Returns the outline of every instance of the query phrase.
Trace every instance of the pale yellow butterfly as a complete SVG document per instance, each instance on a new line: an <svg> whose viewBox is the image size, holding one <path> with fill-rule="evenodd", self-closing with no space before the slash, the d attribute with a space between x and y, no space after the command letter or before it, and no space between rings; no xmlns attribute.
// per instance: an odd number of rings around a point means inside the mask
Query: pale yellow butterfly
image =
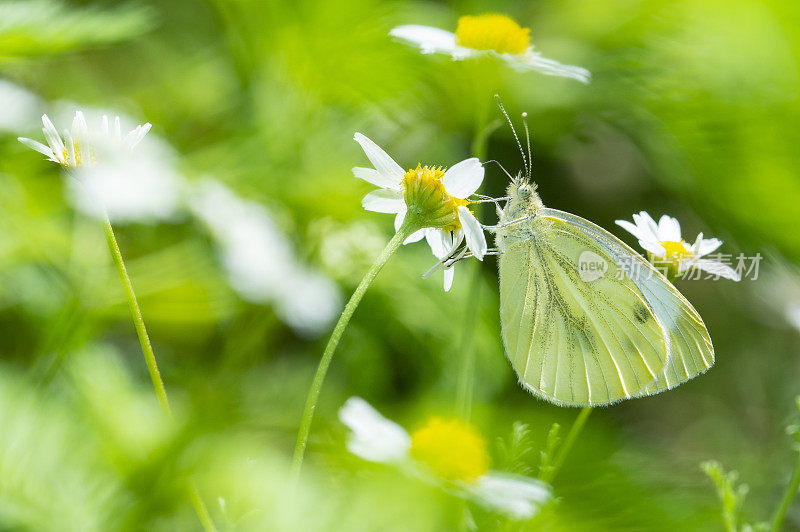
<svg viewBox="0 0 800 532"><path fill-rule="evenodd" d="M522 385L534 395L562 406L604 405L627 399L651 395L674 387L706 371L714 362L714 352L708 332L699 314L675 287L643 257L610 233L589 221L569 213L544 207L531 180L530 147L527 159L517 138L525 165L525 174L512 179L503 210L497 208L501 220L494 230L499 250L500 308L502 335L506 353Z"/></svg>

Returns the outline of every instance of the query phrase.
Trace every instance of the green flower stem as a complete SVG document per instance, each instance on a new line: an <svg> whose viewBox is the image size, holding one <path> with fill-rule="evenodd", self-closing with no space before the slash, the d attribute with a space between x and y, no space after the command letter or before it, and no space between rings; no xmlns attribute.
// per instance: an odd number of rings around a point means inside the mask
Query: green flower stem
<svg viewBox="0 0 800 532"><path fill-rule="evenodd" d="M552 467L543 474L541 480L551 483L564 463L574 444L585 425L588 418L594 408L592 407L584 407L579 413L566 438L560 448L556 458L553 463Z"/></svg>
<svg viewBox="0 0 800 532"><path fill-rule="evenodd" d="M110 220L106 214L104 222L104 229L107 243L126 296L127 301L145 360L157 397L162 408L169 418L173 418L166 391L155 357L139 306L118 245Z"/></svg>
<svg viewBox="0 0 800 532"><path fill-rule="evenodd" d="M308 393L305 404L292 461L292 468L295 478L299 473L302 465L312 421L324 380L334 353L344 332L361 300L364 294L378 274L405 239L421 226L418 222L407 214L404 223L388 243L364 276L345 307L332 333L321 358Z"/></svg>
<svg viewBox="0 0 800 532"><path fill-rule="evenodd" d="M800 487L800 450L798 450L798 462L792 474L779 506L776 511L772 520L770 528L770 532L777 532L781 530L783 525L784 520L793 500L797 494Z"/></svg>
<svg viewBox="0 0 800 532"><path fill-rule="evenodd" d="M456 396L456 414L464 420L469 421L471 414L476 356L476 351L472 345L475 331L481 293L481 276L482 270L480 264L475 264L468 294L467 305L463 305L465 310L461 341L457 353L460 358ZM494 121L485 126L488 110L485 106L477 118L477 123L471 144L471 153L481 161L486 157L488 141L489 137L502 122ZM481 204L476 204L474 208L476 217L480 218Z"/></svg>
<svg viewBox="0 0 800 532"><path fill-rule="evenodd" d="M481 293L481 269L480 264L473 264L473 274L470 285L465 314L460 345L457 352L460 357L460 364L457 383L456 414L464 420L469 421L471 414L476 356L476 351L472 345L480 306L479 302Z"/></svg>
<svg viewBox="0 0 800 532"><path fill-rule="evenodd" d="M160 373L134 290L120 251L110 220L106 214L104 221L104 229L106 240L122 285L148 369L156 395L163 410L170 420L174 420L164 383ZM216 532L216 528L196 486L190 481L190 496L197 514L206 532Z"/></svg>

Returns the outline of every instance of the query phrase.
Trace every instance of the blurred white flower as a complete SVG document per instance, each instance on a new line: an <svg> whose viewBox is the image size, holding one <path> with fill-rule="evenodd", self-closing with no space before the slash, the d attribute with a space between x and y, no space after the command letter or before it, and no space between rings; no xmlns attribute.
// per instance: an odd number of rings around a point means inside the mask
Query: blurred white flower
<svg viewBox="0 0 800 532"><path fill-rule="evenodd" d="M282 291L275 303L275 312L282 321L288 324L298 333L308 336L313 336L327 330L334 318L338 316L342 309L342 296L338 287L331 279L297 264L293 272L282 285Z"/></svg>
<svg viewBox="0 0 800 532"><path fill-rule="evenodd" d="M89 130L83 111L76 111L71 128L64 131L63 138L46 114L42 116L43 130L47 145L28 138L20 137L19 141L46 156L48 160L58 163L67 168L79 168L96 164L99 151L110 150L118 152L124 150L131 151L144 137L151 128L151 124L147 123L138 126L123 137L120 120L117 116L110 126L108 116L103 115L99 128Z"/></svg>
<svg viewBox="0 0 800 532"><path fill-rule="evenodd" d="M26 89L20 86L0 78L0 131L16 131L32 129L40 113L41 103L38 97Z"/></svg>
<svg viewBox="0 0 800 532"><path fill-rule="evenodd" d="M795 301L790 303L786 305L785 315L787 320L796 330L800 331L800 301Z"/></svg>
<svg viewBox="0 0 800 532"><path fill-rule="evenodd" d="M252 303L273 305L279 318L299 333L311 335L325 331L340 311L342 298L337 285L330 280L300 264L288 239L275 223L266 208L260 204L242 199L221 183L205 178L197 184L189 195L189 208L208 228L218 242L222 262L232 287L244 299Z"/></svg>
<svg viewBox="0 0 800 532"><path fill-rule="evenodd" d="M565 65L544 57L530 44L530 29L522 27L510 17L499 14L485 14L476 16L463 16L459 18L455 33L434 27L419 25L406 25L395 27L390 31L390 35L420 48L423 54L441 53L450 55L454 60L466 59L486 54L492 54L500 58L516 70L521 71L535 70L544 74L572 78L587 84L592 77L589 71L581 67Z"/></svg>
<svg viewBox="0 0 800 532"><path fill-rule="evenodd" d="M68 199L75 208L87 215L102 218L105 212L114 223L145 222L160 220L171 220L176 216L182 195L183 179L167 161L144 157L126 157L103 162L80 170L79 179L66 180Z"/></svg>
<svg viewBox="0 0 800 532"><path fill-rule="evenodd" d="M623 220L616 220L617 224L635 236L639 241L639 245L653 256L673 267L677 275L682 275L695 268L717 276L736 281L740 281L740 275L730 266L719 261L701 258L719 249L723 242L715 238L707 239L703 238L703 232L698 235L694 243L690 245L681 238L681 229L678 220L663 214L658 223L645 211L633 215L634 223Z"/></svg>
<svg viewBox="0 0 800 532"><path fill-rule="evenodd" d="M457 419L449 420L433 418L424 426L411 434L397 424L385 418L360 397L350 397L339 411L339 419L351 430L346 446L350 452L368 461L392 464L421 478L434 482L450 492L514 519L527 520L536 515L541 507L552 500L552 491L549 485L535 478L488 470L489 457L486 442L473 426Z"/></svg>
<svg viewBox="0 0 800 532"><path fill-rule="evenodd" d="M404 243L416 242L425 237L435 256L441 260L453 253L463 240L476 258L482 260L488 248L482 226L467 207L471 203L469 199L481 185L484 177L484 168L477 158L466 159L445 170L440 167L418 165L406 172L382 149L361 133L355 133L354 138L361 146L374 168L352 168L355 176L381 188L366 195L362 201L363 208L370 211L395 214L395 229L399 230L406 218L410 205L415 211L424 213L426 227L411 234ZM452 284L454 271L451 266L445 270L444 289L449 290Z"/></svg>
<svg viewBox="0 0 800 532"><path fill-rule="evenodd" d="M165 143L151 135L145 138L151 127L148 123L136 127L124 134L120 116L109 119L107 114L89 111L89 122L82 110L74 113L71 128L60 135L47 115L42 116L43 130L47 145L25 138L18 138L21 142L45 155L49 160L61 164L74 179L67 180L68 199L74 207L87 215L102 218L106 215L114 223L141 222L172 219L176 215L181 198L183 181L176 169L174 152ZM87 123L97 124L96 128L90 128Z"/></svg>
<svg viewBox="0 0 800 532"><path fill-rule="evenodd" d="M319 257L326 271L331 273L337 278L357 282L385 245L385 237L374 223L361 220L344 224L325 219L315 224L314 231L319 237Z"/></svg>

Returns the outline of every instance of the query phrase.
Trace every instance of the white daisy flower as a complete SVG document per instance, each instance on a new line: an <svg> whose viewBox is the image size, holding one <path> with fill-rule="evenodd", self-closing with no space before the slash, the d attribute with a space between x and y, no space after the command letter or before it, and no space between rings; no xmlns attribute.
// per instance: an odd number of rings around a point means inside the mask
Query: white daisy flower
<svg viewBox="0 0 800 532"><path fill-rule="evenodd" d="M355 176L381 188L366 195L362 201L363 208L370 211L395 214L395 229L400 230L411 208L422 228L416 231L405 240L406 244L426 238L435 256L441 260L450 255L463 241L476 258L482 260L488 248L482 226L468 208L469 199L481 185L484 177L484 169L478 158L470 158L457 163L448 169L436 166L421 166L405 171L383 150L363 134L357 132L354 136L375 168L352 168ZM453 267L445 270L444 288L449 291L453 278Z"/></svg>
<svg viewBox="0 0 800 532"><path fill-rule="evenodd" d="M38 97L26 89L9 81L0 78L0 131L9 131L28 130L33 126L38 119L39 110L42 105Z"/></svg>
<svg viewBox="0 0 800 532"><path fill-rule="evenodd" d="M652 256L668 264L675 274L681 276L690 270L695 268L717 276L736 281L740 281L740 275L728 265L718 261L702 258L717 250L724 242L715 238L707 239L703 238L703 233L699 234L693 244L689 244L681 238L681 229L678 220L672 217L665 215L661 217L658 223L645 211L633 215L634 223L623 220L616 220L617 224L635 236L639 241L639 245Z"/></svg>
<svg viewBox="0 0 800 532"><path fill-rule="evenodd" d="M255 304L272 304L279 319L304 336L314 336L327 330L333 320L341 312L342 298L339 288L331 279L311 269L300 261L287 235L282 231L265 206L242 198L222 183L207 178L198 182L190 192L188 199L189 207L194 215L205 224L216 240L221 260L232 288L245 300Z"/></svg>
<svg viewBox="0 0 800 532"><path fill-rule="evenodd" d="M486 441L472 425L457 419L449 420L434 418L421 428L411 434L397 424L385 418L360 397L351 397L339 411L339 419L351 430L346 446L350 452L368 461L395 465L423 479L434 482L448 491L513 519L526 520L536 515L541 507L553 499L551 487L538 479L489 470L489 458Z"/></svg>
<svg viewBox="0 0 800 532"><path fill-rule="evenodd" d="M573 78L586 84L592 77L589 71L581 67L565 65L544 57L530 44L530 29L522 27L510 17L499 14L485 14L476 16L463 16L459 18L455 33L434 27L419 25L403 25L391 29L390 35L420 48L423 54L438 53L449 54L455 61L487 54L492 54L498 56L516 70L521 71L533 70L549 75Z"/></svg>
<svg viewBox="0 0 800 532"><path fill-rule="evenodd" d="M58 163L74 178L66 182L67 200L78 210L86 215L102 219L107 215L113 223L148 222L173 219L177 216L184 182L176 168L174 151L163 141L152 136L145 137L152 126L148 123L138 126L123 136L121 117L116 116L112 119L98 110L75 111L71 129L59 135L48 115L42 115L43 129L47 145L25 138L18 138L21 142L46 156L48 160ZM89 128L86 122L98 124L96 128ZM95 119L87 121L86 115ZM132 151L137 148L135 157Z"/></svg>
<svg viewBox="0 0 800 532"><path fill-rule="evenodd" d="M46 156L48 160L58 163L69 169L79 168L94 165L97 161L98 149L123 150L129 152L140 142L151 128L151 124L147 123L140 125L123 137L119 117L115 117L113 126L110 126L108 117L103 115L100 128L89 130L84 114L80 111L76 111L71 129L65 131L62 137L46 114L42 116L43 130L47 145L31 139L22 137L18 138L20 142Z"/></svg>

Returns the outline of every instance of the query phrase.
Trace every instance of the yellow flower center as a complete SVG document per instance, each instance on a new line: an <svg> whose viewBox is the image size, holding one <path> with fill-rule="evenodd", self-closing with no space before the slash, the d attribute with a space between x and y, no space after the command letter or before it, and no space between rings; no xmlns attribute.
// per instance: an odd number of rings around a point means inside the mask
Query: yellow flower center
<svg viewBox="0 0 800 532"><path fill-rule="evenodd" d="M403 183L405 191L405 201L410 213L417 215L423 222L425 227L434 227L449 231L454 231L461 227L457 210L459 206L469 205L469 200L453 197L447 192L442 181L444 174L444 168L437 166L423 166L419 165L415 169L411 169L403 176Z"/></svg>
<svg viewBox="0 0 800 532"><path fill-rule="evenodd" d="M90 147L85 151L88 153L83 153L80 142L73 141L73 149L75 157L74 165L69 156L69 151L66 147L63 149L62 156L66 163L62 166L69 167L74 167L76 168L84 166L90 166L96 162L96 157L93 149ZM84 160L84 155L87 155L86 160Z"/></svg>
<svg viewBox="0 0 800 532"><path fill-rule="evenodd" d="M522 54L527 50L530 44L530 29L522 27L510 17L499 14L486 14L475 16L463 16L459 18L456 31L456 41L461 46L477 50L492 50L499 53Z"/></svg>
<svg viewBox="0 0 800 532"><path fill-rule="evenodd" d="M488 470L489 457L486 442L476 429L471 425L457 419L449 420L444 420L440 418L433 418L423 427L414 432L411 436L411 455L417 460L426 464L435 473L446 480L459 480L469 482L475 481Z"/></svg>
<svg viewBox="0 0 800 532"><path fill-rule="evenodd" d="M691 254L686 248L685 241L681 240L680 242L670 241L659 241L659 243L666 251L666 258L673 259L679 261L689 257Z"/></svg>

